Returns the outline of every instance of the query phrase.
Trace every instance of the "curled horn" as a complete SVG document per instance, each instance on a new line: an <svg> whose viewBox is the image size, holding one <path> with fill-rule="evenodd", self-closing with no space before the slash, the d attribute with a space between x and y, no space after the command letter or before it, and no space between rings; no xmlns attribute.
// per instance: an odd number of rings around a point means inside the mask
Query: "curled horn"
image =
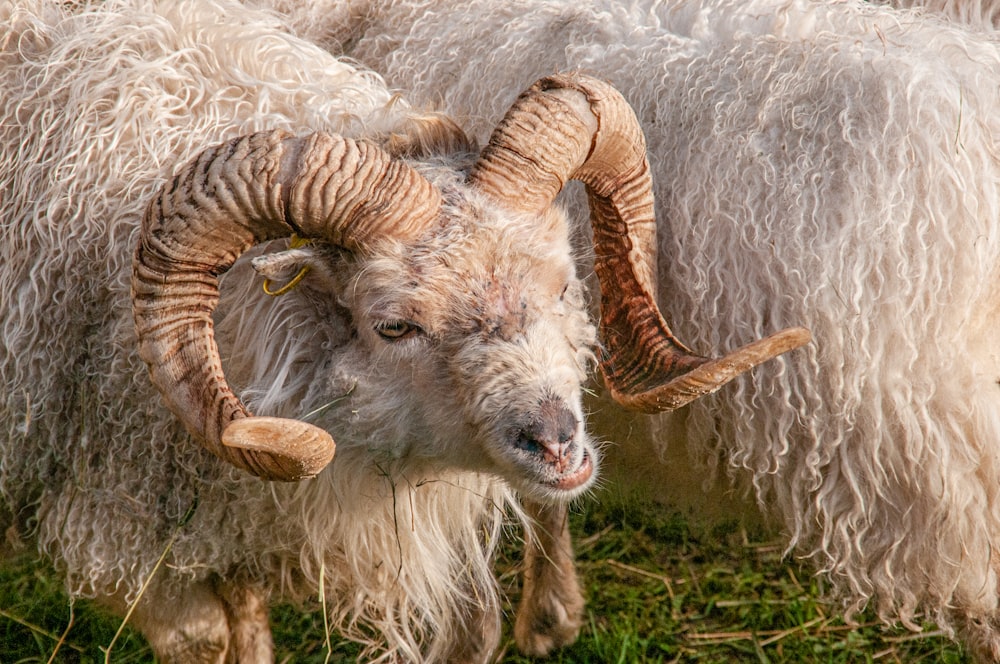
<svg viewBox="0 0 1000 664"><path fill-rule="evenodd" d="M218 301L218 276L230 268L241 254L255 244L293 234L321 239L349 249L361 249L380 237L410 238L423 230L437 215L441 198L422 176L373 145L321 133L298 138L279 130L245 136L206 150L165 185L147 207L133 264L132 297L140 357L148 364L151 378L170 409L206 448L229 463L266 479L291 481L314 476L332 460L335 445L328 432L298 420L252 416L232 391L223 374L211 316Z"/></svg>
<svg viewBox="0 0 1000 664"><path fill-rule="evenodd" d="M651 178L644 137L632 109L618 92L606 83L581 75L561 75L542 79L520 96L494 132L470 174L470 183L508 209L537 214L549 206L568 180L577 179L586 185L594 234L595 269L602 288L600 329L604 352L599 363L612 397L626 408L649 413L672 410L713 391L754 366L808 342L811 334L803 328L788 328L733 351L720 358L711 359L694 354L674 337L655 304L656 230Z"/></svg>

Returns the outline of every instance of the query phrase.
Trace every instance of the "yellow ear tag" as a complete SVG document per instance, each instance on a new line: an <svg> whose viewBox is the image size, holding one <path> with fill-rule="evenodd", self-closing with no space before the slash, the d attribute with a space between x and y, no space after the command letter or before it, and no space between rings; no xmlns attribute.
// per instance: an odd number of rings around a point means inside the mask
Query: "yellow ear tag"
<svg viewBox="0 0 1000 664"><path fill-rule="evenodd" d="M310 270L310 266L306 265L286 284L274 290L271 289L271 279L265 278L263 284L263 290L267 295L276 297L286 294L296 287ZM311 239L303 238L294 233L290 238L289 243L289 249L299 248L311 243Z"/></svg>

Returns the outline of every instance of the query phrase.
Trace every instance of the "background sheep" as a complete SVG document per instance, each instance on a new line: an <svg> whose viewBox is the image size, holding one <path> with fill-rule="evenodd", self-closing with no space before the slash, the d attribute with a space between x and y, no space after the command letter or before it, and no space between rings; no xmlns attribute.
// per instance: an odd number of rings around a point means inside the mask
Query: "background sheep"
<svg viewBox="0 0 1000 664"><path fill-rule="evenodd" d="M991 29L995 28L1000 22L1000 4L995 0L893 0L889 2L879 2L879 4L887 4L901 8L921 8L946 16L964 23L970 26Z"/></svg>
<svg viewBox="0 0 1000 664"><path fill-rule="evenodd" d="M4 531L34 538L66 575L71 595L93 598L132 617L163 661L267 661L272 653L265 605L271 593L304 599L321 587L335 625L383 659L482 661L497 644L499 611L490 558L507 511L520 512L510 484L534 501L566 501L590 486L599 457L582 424L581 383L594 359L595 335L574 270L565 217L550 204L567 178L582 178L592 194L601 281L607 289L600 365L623 398L652 409L694 398L772 354L804 342L799 330L713 363L681 353L651 301L654 227L648 165L634 115L607 85L581 78L548 79L522 99L482 155L474 159L462 134L443 118L414 113L379 81L284 33L262 14L225 1L115 2L76 6L39 1L0 4L0 191L5 192L0 241L1 380L4 387L0 473ZM575 635L578 591L559 578L568 553L558 509L528 503L543 527L528 548L528 587L519 640L538 652ZM223 363L212 340L217 278L252 244L293 232L328 240L256 256L252 267L277 282L310 268L299 286L276 300L263 294L247 260L228 273L215 319ZM226 376L257 414L312 420L337 436L337 461L311 482L267 484L252 476L297 478L318 473L332 453L328 434L301 423L251 417L226 385ZM317 460L268 446L290 427L327 444ZM404 163L398 155L423 155L426 161ZM447 162L427 155L454 152Z"/></svg>
<svg viewBox="0 0 1000 664"><path fill-rule="evenodd" d="M858 2L739 1L528 3L434 2L395 1L289 8L295 28L370 65L417 100L439 102L480 140L515 91L541 73L575 67L612 81L635 107L649 141L661 225L660 304L673 321L713 320L713 327L679 329L695 348L725 346L784 323L804 321L817 337L807 359L778 372L767 372L692 406L662 429L680 433L660 445L688 444L709 462L721 458L749 473L760 500L782 516L791 543L832 580L850 615L871 600L884 620L912 625L921 613L966 632L967 641L984 659L1000 658L996 549L1000 550L998 363L992 332L997 324L998 206L998 51L992 40L934 18Z"/></svg>

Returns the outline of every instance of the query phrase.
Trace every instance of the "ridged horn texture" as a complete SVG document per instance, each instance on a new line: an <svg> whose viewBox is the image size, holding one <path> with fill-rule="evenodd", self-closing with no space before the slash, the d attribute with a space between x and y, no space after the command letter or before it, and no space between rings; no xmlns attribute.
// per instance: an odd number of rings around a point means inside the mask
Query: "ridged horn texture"
<svg viewBox="0 0 1000 664"><path fill-rule="evenodd" d="M543 78L520 96L496 129L470 174L470 183L508 209L529 213L542 213L571 178L586 185L594 234L595 268L602 288L600 336L604 349L600 362L607 386L614 399L628 409L652 413L675 409L718 388L756 365L808 342L812 335L803 328L788 328L715 359L695 355L674 337L655 304L656 228L651 178L644 137L631 107L615 89L603 82L583 75L569 74Z"/></svg>
<svg viewBox="0 0 1000 664"><path fill-rule="evenodd" d="M145 214L132 269L133 307L140 355L149 367L151 379L171 410L206 448L229 463L266 479L292 481L314 476L332 460L335 445L329 433L302 421L252 416L227 384L222 368L211 316L218 301L218 278L252 245L293 234L320 239L353 250L362 250L378 237L412 238L435 220L441 203L438 193L422 176L373 145L321 133L298 138L280 130L245 136L207 150L182 169L151 201Z"/></svg>

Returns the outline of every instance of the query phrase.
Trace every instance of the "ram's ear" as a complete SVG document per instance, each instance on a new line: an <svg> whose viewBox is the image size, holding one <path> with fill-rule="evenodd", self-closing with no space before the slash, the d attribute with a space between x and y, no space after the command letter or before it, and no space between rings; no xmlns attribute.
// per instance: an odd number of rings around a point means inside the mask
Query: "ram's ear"
<svg viewBox="0 0 1000 664"><path fill-rule="evenodd" d="M331 261L336 250L320 244L306 244L256 256L250 262L254 270L264 279L263 286L266 293L276 296L282 295L295 288L301 287L328 292L336 292L340 283L331 269Z"/></svg>

